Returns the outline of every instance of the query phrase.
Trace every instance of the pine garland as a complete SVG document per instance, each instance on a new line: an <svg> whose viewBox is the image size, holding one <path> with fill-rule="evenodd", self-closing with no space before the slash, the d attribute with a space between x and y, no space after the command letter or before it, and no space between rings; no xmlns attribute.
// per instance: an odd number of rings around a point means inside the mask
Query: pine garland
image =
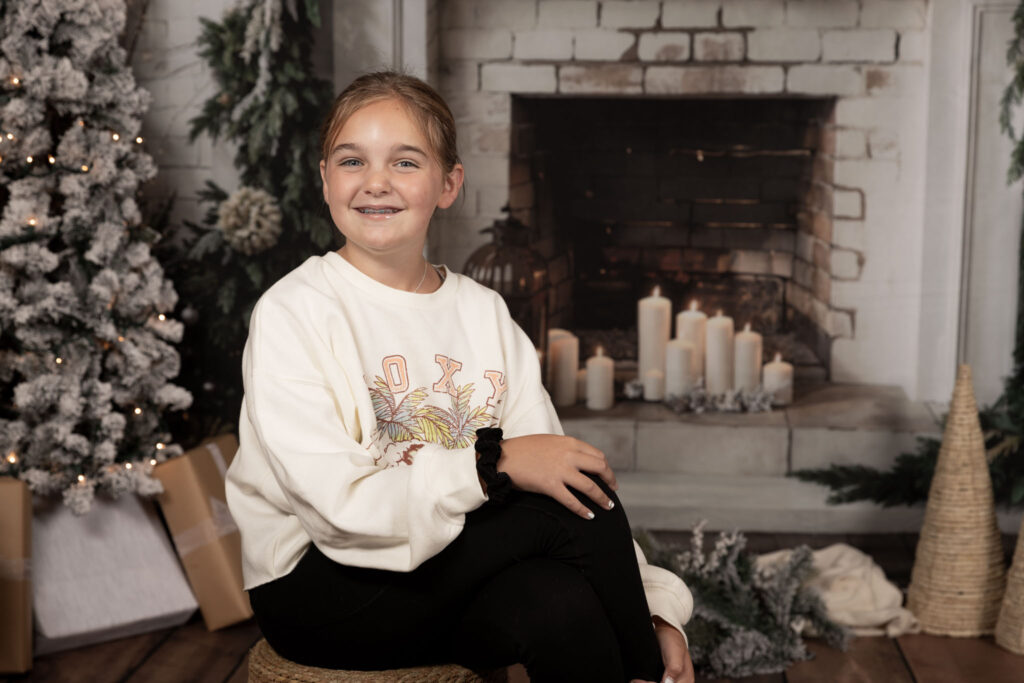
<svg viewBox="0 0 1024 683"><path fill-rule="evenodd" d="M235 429L241 401L241 358L252 308L265 289L311 256L322 252L338 237L322 201L318 166L320 155L318 136L320 123L331 103L332 85L313 76L311 35L320 24L318 0L285 3L281 0L243 0L218 22L203 18L199 42L200 54L211 69L217 88L191 123L192 140L204 133L234 143L242 187L233 194L209 181L199 196L209 209L201 224L189 223L163 242L171 273L183 296L185 328L182 381L197 397L190 421L174 425L183 440L191 444L211 434Z"/></svg>
<svg viewBox="0 0 1024 683"><path fill-rule="evenodd" d="M1004 505L1024 505L1024 362L1024 224L1022 224L1019 252L1018 290L1013 370L1004 383L1004 391L993 405L980 411L979 416L985 439L995 501ZM917 503L926 501L940 446L940 440L919 438L918 451L899 455L892 468L886 471L864 466L833 465L822 469L800 470L793 474L799 479L822 484L832 489L828 502L833 504L861 500L870 500L886 506ZM1024 177L1024 135L1018 134L1013 127L1013 114L1024 99L1024 0L1012 15L1016 34L1008 46L1007 61L1015 73L1001 98L1000 126L1014 143L1007 177L1010 184Z"/></svg>
<svg viewBox="0 0 1024 683"><path fill-rule="evenodd" d="M755 556L745 551L746 539L740 532L721 533L710 553L704 553L703 521L693 527L689 550L660 543L649 534L641 531L636 537L649 563L671 570L686 583L694 598L694 611L686 629L691 657L697 674L710 678L730 677L734 678L781 672L795 662L812 658L800 634L805 629L817 633L831 646L845 650L849 636L848 631L831 621L818 594L803 585L813 571L813 554L807 546L797 547L783 564L759 570L755 564Z"/></svg>

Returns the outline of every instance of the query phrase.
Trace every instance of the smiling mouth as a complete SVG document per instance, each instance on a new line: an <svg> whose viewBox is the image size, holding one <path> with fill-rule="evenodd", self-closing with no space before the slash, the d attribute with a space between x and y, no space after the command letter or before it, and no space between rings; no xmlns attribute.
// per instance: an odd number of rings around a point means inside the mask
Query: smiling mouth
<svg viewBox="0 0 1024 683"><path fill-rule="evenodd" d="M364 207L356 209L359 212L366 215L386 215L398 213L401 209L391 208L377 208Z"/></svg>

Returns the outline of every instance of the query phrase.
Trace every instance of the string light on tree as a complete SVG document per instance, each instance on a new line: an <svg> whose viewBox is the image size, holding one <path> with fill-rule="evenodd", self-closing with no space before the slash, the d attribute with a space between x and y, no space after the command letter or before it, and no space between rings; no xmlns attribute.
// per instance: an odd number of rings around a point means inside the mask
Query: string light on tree
<svg viewBox="0 0 1024 683"><path fill-rule="evenodd" d="M37 221L36 217L32 216L27 219L27 224L30 226L34 227L37 225Z"/></svg>
<svg viewBox="0 0 1024 683"><path fill-rule="evenodd" d="M128 462L126 463L125 464L125 469L127 470L131 470L132 468L132 463Z"/></svg>
<svg viewBox="0 0 1024 683"><path fill-rule="evenodd" d="M135 138L135 142L138 144L142 144L143 140L144 139L140 136L138 136Z"/></svg>
<svg viewBox="0 0 1024 683"><path fill-rule="evenodd" d="M58 356L55 360L55 362L58 366L59 365L63 364L63 358L59 357Z"/></svg>
<svg viewBox="0 0 1024 683"><path fill-rule="evenodd" d="M6 460L12 465L17 463L18 459L17 454L13 451L8 453Z"/></svg>
<svg viewBox="0 0 1024 683"><path fill-rule="evenodd" d="M13 86L20 86L21 82L20 78L16 76L12 76L10 80Z"/></svg>
<svg viewBox="0 0 1024 683"><path fill-rule="evenodd" d="M162 314L162 313L158 315L158 320L163 321L167 320L165 314Z"/></svg>
<svg viewBox="0 0 1024 683"><path fill-rule="evenodd" d="M88 172L89 170L89 166L85 164L84 164L80 167L82 172Z"/></svg>
<svg viewBox="0 0 1024 683"><path fill-rule="evenodd" d="M165 444L161 442L158 442L154 447L158 450L162 450L165 448Z"/></svg>
<svg viewBox="0 0 1024 683"><path fill-rule="evenodd" d="M55 158L51 153L47 158L49 163L49 164L54 165L56 160Z"/></svg>
<svg viewBox="0 0 1024 683"><path fill-rule="evenodd" d="M111 133L111 137L113 141L117 141L120 139L120 135L116 132Z"/></svg>
<svg viewBox="0 0 1024 683"><path fill-rule="evenodd" d="M26 157L26 161L28 164L32 164L34 161L34 157L30 155Z"/></svg>
<svg viewBox="0 0 1024 683"><path fill-rule="evenodd" d="M85 476L81 474L79 474L77 478L78 483L80 484L84 484L86 480Z"/></svg>
<svg viewBox="0 0 1024 683"><path fill-rule="evenodd" d="M134 412L135 415L141 415L142 413L142 409L139 407L135 407L133 412Z"/></svg>

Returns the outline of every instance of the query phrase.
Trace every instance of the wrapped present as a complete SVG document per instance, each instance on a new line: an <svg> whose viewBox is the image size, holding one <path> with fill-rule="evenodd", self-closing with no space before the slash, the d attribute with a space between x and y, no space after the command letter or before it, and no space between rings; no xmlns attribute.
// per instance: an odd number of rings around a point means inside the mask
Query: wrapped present
<svg viewBox="0 0 1024 683"><path fill-rule="evenodd" d="M243 588L240 535L227 507L224 480L226 470L237 449L237 439L232 435L225 435L206 442L182 455L159 464L152 473L163 483L164 491L158 498L177 551L198 601L207 629L214 630L251 618L252 613L248 598Z"/></svg>
<svg viewBox="0 0 1024 683"><path fill-rule="evenodd" d="M31 555L31 495L25 483L12 477L0 477L0 634L0 673L21 673L29 670L32 665L32 598L29 568Z"/></svg>
<svg viewBox="0 0 1024 683"><path fill-rule="evenodd" d="M117 500L97 498L88 514L78 516L58 501L35 500L33 512L33 604L35 620L35 654L39 655L180 625L188 620L198 606L153 503L133 495L125 495Z"/></svg>

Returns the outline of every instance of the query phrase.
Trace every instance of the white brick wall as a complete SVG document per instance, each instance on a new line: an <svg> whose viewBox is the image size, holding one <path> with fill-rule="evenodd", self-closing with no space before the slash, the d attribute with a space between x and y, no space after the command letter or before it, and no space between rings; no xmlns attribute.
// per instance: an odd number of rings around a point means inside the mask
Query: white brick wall
<svg viewBox="0 0 1024 683"><path fill-rule="evenodd" d="M643 61L686 61L690 56L690 34L682 32L659 32L655 33L645 33L640 35L638 47L638 58Z"/></svg>
<svg viewBox="0 0 1024 683"><path fill-rule="evenodd" d="M637 38L634 34L609 30L575 31L574 50L575 58L579 60L604 60L618 61L635 43Z"/></svg>
<svg viewBox="0 0 1024 683"><path fill-rule="evenodd" d="M741 33L717 33L695 33L693 54L696 61L730 62L743 60L745 47L744 38Z"/></svg>
<svg viewBox="0 0 1024 683"><path fill-rule="evenodd" d="M648 28L656 25L659 17L660 3L656 0L609 0L600 3L600 25L609 28L621 28L625 27L638 28Z"/></svg>
<svg viewBox="0 0 1024 683"><path fill-rule="evenodd" d="M598 16L598 2L594 0L542 0L539 4L538 25L547 28L592 28L597 26Z"/></svg>
<svg viewBox="0 0 1024 683"><path fill-rule="evenodd" d="M865 248L865 228L863 220L848 220L838 216L833 221L833 228L832 243L836 246L861 251Z"/></svg>
<svg viewBox="0 0 1024 683"><path fill-rule="evenodd" d="M748 94L777 93L782 91L784 83L784 73L782 67L770 66L731 66L685 67L652 66L647 68L645 76L645 92L652 94L689 94L700 93L715 94L719 93Z"/></svg>
<svg viewBox="0 0 1024 683"><path fill-rule="evenodd" d="M895 60L896 50L896 32L891 29L866 29L864 30L848 30L826 31L822 38L823 60L827 62L891 62Z"/></svg>
<svg viewBox="0 0 1024 683"><path fill-rule="evenodd" d="M146 149L153 157L158 167L158 176L142 189L147 198L160 198L176 194L171 219L172 225L180 225L182 221L201 221L206 207L199 205L197 194L207 180L212 180L231 192L239 184L238 173L233 164L235 149L223 141L218 141L216 155L209 137L202 135L193 143L188 140L189 120L198 113L203 101L214 92L214 85L208 70L196 52L195 42L200 30L199 16L218 18L231 3L227 0L201 1L195 0L151 0L147 10L146 20L139 35L131 65L138 84L152 95L152 103L143 120L142 131Z"/></svg>
<svg viewBox="0 0 1024 683"><path fill-rule="evenodd" d="M790 26L797 27L855 27L858 22L859 8L856 0L787 0L786 7L785 23Z"/></svg>
<svg viewBox="0 0 1024 683"><path fill-rule="evenodd" d="M827 95L858 95L864 92L864 76L856 67L844 66L796 65L789 68L786 81L786 91L792 93Z"/></svg>
<svg viewBox="0 0 1024 683"><path fill-rule="evenodd" d="M862 158L866 156L867 150L866 134L862 131L849 129L841 129L836 131L835 136L835 153L837 157L854 158Z"/></svg>
<svg viewBox="0 0 1024 683"><path fill-rule="evenodd" d="M834 278L851 280L859 278L861 267L860 259L862 257L855 251L833 248L830 255L830 271Z"/></svg>
<svg viewBox="0 0 1024 683"><path fill-rule="evenodd" d="M482 27L512 29L524 29L536 26L537 12L537 0L501 0L497 2L477 2L476 7L476 25Z"/></svg>
<svg viewBox="0 0 1024 683"><path fill-rule="evenodd" d="M522 65L514 64L495 63L483 65L481 69L481 86L483 90L490 91L515 92L532 92L536 93L555 92L557 88L555 67L550 65Z"/></svg>
<svg viewBox="0 0 1024 683"><path fill-rule="evenodd" d="M784 62L817 61L821 54L819 31L810 29L777 28L756 29L747 35L747 56L752 61L771 61Z"/></svg>
<svg viewBox="0 0 1024 683"><path fill-rule="evenodd" d="M573 34L568 29L541 29L543 30L517 31L514 36L513 58L523 60L570 60L573 53Z"/></svg>
<svg viewBox="0 0 1024 683"><path fill-rule="evenodd" d="M863 194L859 191L854 191L837 189L833 191L833 201L832 212L834 217L856 219L863 217Z"/></svg>
<svg viewBox="0 0 1024 683"><path fill-rule="evenodd" d="M696 28L713 27L718 25L718 17L721 6L720 0L665 0L662 7L661 22L663 28Z"/></svg>
<svg viewBox="0 0 1024 683"><path fill-rule="evenodd" d="M638 94L642 92L643 70L640 66L619 64L602 64L600 65L564 66L559 68L559 92L575 94L606 94L610 93L627 94Z"/></svg>
<svg viewBox="0 0 1024 683"><path fill-rule="evenodd" d="M726 27L751 26L773 26L783 24L785 16L785 6L783 0L722 0L722 25Z"/></svg>
<svg viewBox="0 0 1024 683"><path fill-rule="evenodd" d="M860 25L867 28L876 27L907 28L921 29L926 25L927 13L927 5L925 0L863 0L861 11Z"/></svg>
<svg viewBox="0 0 1024 683"><path fill-rule="evenodd" d="M908 30L900 31L899 38L898 54L900 62L923 62L927 57L928 38L926 32L922 31Z"/></svg>
<svg viewBox="0 0 1024 683"><path fill-rule="evenodd" d="M443 57L451 59L506 59L512 56L512 32L506 29L454 29L445 31L441 45Z"/></svg>

